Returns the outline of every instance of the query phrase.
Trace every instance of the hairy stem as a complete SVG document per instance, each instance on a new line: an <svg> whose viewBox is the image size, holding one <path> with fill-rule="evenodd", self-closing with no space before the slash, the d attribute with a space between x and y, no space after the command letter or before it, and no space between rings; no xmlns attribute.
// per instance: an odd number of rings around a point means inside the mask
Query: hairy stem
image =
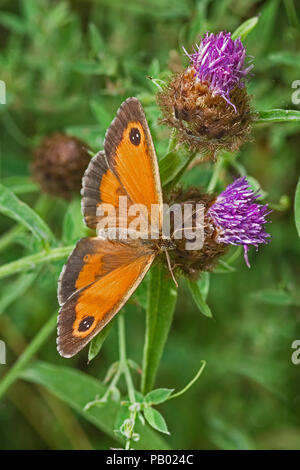
<svg viewBox="0 0 300 470"><path fill-rule="evenodd" d="M6 264L0 267L0 278L7 277L16 273L29 270L34 269L37 265L45 263L49 261L53 261L66 258L70 253L74 247L72 246L66 246L47 250L43 250L40 252L32 255L26 256L15 261Z"/></svg>

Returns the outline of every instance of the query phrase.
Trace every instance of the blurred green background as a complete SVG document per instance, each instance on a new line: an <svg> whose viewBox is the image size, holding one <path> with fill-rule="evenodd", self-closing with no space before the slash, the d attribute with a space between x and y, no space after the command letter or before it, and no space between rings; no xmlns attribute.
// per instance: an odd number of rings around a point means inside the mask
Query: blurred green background
<svg viewBox="0 0 300 470"><path fill-rule="evenodd" d="M47 134L63 130L83 139L96 151L102 147L105 131L122 101L129 96L137 96L144 105L159 159L166 152L169 131L157 122L160 114L155 103L156 88L147 76L163 78L168 70L176 71L187 60L183 57L182 46L190 49L205 31L234 30L249 17L260 15L258 24L245 41L248 54L254 57L254 70L248 88L253 97L253 108L260 110L275 108L298 109L291 101L293 80L300 79L300 2L272 0L136 0L16 1L0 0L0 77L7 85L7 103L0 106L1 136L1 181L45 218L59 240L63 239L64 221L67 211L74 222L72 243L84 233L76 199L70 203L43 195L29 179L33 150ZM208 301L214 316L213 321L199 314L182 281L173 325L159 370L157 386L179 389L189 381L204 358L207 365L200 379L186 395L160 406L171 432L166 442L174 449L300 449L300 367L291 363L292 341L300 339L299 240L294 222L293 201L300 168L299 150L300 142L299 123L257 124L253 131L254 141L242 147L235 167L230 164L221 176L219 190L236 176L237 166L257 180L274 210L268 230L272 235L272 243L250 253L251 269L246 268L242 255L235 263L235 272L212 274ZM0 402L0 445L2 449L79 449L116 447L114 440L45 388L22 380L16 380ZM0 380L57 309L56 287L62 261L33 268L31 272L2 279L0 285L0 338L7 343L7 366L0 365ZM51 364L69 366L102 380L110 364L118 358L115 326L99 356L87 366L87 350L69 360L60 358L56 350L54 330L35 357ZM14 221L0 215L0 252L2 265L37 250L30 232L14 230ZM144 311L131 303L126 314L128 351L130 357L140 364L144 339ZM212 164L196 166L184 176L184 184L206 185L211 175Z"/></svg>

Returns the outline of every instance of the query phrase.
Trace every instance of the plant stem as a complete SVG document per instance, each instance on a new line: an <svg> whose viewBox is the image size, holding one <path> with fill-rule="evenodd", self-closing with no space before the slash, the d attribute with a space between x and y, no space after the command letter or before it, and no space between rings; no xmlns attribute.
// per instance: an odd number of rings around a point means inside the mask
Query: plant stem
<svg viewBox="0 0 300 470"><path fill-rule="evenodd" d="M137 414L137 410L135 406L135 391L130 372L127 359L126 352L126 346L125 323L123 315L122 313L118 318L118 323L119 345L119 351L120 361L119 366L123 374L124 374L130 401L133 408L130 413L131 427L130 433L126 437L125 450L129 450L131 445L131 441L133 436L136 419Z"/></svg>
<svg viewBox="0 0 300 470"><path fill-rule="evenodd" d="M8 246L13 243L19 234L25 231L25 227L23 225L19 224L20 225L16 225L2 235L0 239L0 251L4 251L7 247Z"/></svg>
<svg viewBox="0 0 300 470"><path fill-rule="evenodd" d="M24 368L33 356L40 348L44 343L49 336L54 330L56 325L57 319L57 311L49 319L47 322L34 338L29 345L17 360L9 371L4 377L0 384L0 399L7 390L18 377L20 373Z"/></svg>
<svg viewBox="0 0 300 470"><path fill-rule="evenodd" d="M120 365L121 369L124 374L128 391L129 397L132 404L135 403L135 395L134 388L131 376L128 365L126 354L126 346L125 327L125 323L124 318L122 313L118 318L118 325L119 343Z"/></svg>
<svg viewBox="0 0 300 470"><path fill-rule="evenodd" d="M214 191L218 181L223 164L223 162L221 156L218 157L216 164L215 162L213 173L207 188L207 192L212 192Z"/></svg>
<svg viewBox="0 0 300 470"><path fill-rule="evenodd" d="M6 264L0 267L0 279L14 274L20 272L32 269L34 269L36 265L42 264L51 261L63 259L67 257L70 253L74 247L72 246L67 246L63 247L55 248L47 250L43 250L40 252L32 255L26 256L15 261Z"/></svg>
<svg viewBox="0 0 300 470"><path fill-rule="evenodd" d="M169 140L167 153L172 152L174 150L175 150L177 143L177 137L176 139L177 134L177 130L174 128L172 128Z"/></svg>
<svg viewBox="0 0 300 470"><path fill-rule="evenodd" d="M166 399L168 400L179 397L180 396L184 394L198 379L202 373L206 365L206 361L202 360L201 362L201 366L199 370L195 376L183 389L176 393L171 395Z"/></svg>

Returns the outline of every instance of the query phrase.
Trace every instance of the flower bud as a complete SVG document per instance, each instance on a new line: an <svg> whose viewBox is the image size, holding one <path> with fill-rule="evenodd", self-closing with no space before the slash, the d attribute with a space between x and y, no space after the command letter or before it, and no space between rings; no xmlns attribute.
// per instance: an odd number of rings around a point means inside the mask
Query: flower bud
<svg viewBox="0 0 300 470"><path fill-rule="evenodd" d="M65 199L70 199L73 193L79 193L81 188L81 181L85 170L90 160L87 144L75 137L60 133L57 133L45 138L41 144L35 149L33 163L31 169L35 180L39 182L43 191L51 195L61 197Z"/></svg>

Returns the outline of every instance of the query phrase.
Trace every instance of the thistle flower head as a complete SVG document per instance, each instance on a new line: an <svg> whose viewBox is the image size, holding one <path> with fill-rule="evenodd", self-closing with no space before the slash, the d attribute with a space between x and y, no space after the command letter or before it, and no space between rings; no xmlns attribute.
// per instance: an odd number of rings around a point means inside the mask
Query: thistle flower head
<svg viewBox="0 0 300 470"><path fill-rule="evenodd" d="M234 109L237 112L235 104L230 101L230 93L233 88L237 86L240 88L244 87L244 80L246 76L253 67L253 65L245 66L246 51L239 37L235 41L231 37L231 33L222 32L215 34L207 32L204 37L194 50L194 53L189 54L185 51L186 55L190 58L191 63L190 65L194 70L196 80L202 83L208 83L209 87L212 91L214 95L221 95Z"/></svg>
<svg viewBox="0 0 300 470"><path fill-rule="evenodd" d="M250 99L245 86L245 78L253 66L246 66L246 51L240 39L233 40L230 33L221 32L217 34L207 33L191 54L185 52L190 59L190 64L183 72L172 75L168 83L157 95L157 100L163 114L163 122L177 130L176 136L180 142L187 144L192 151L205 152L214 159L217 153L221 150L237 151L243 143L249 140L253 115L250 106Z"/></svg>
<svg viewBox="0 0 300 470"><path fill-rule="evenodd" d="M260 243L268 244L270 235L264 229L264 224L268 222L267 216L270 212L267 205L261 205L255 201L261 196L250 188L246 176L238 179L226 188L216 199L214 203L209 209L207 214L212 220L217 229L217 242L224 244L241 245L244 247L244 255L247 266L250 267L248 256L248 250L250 245L255 246L257 250Z"/></svg>

